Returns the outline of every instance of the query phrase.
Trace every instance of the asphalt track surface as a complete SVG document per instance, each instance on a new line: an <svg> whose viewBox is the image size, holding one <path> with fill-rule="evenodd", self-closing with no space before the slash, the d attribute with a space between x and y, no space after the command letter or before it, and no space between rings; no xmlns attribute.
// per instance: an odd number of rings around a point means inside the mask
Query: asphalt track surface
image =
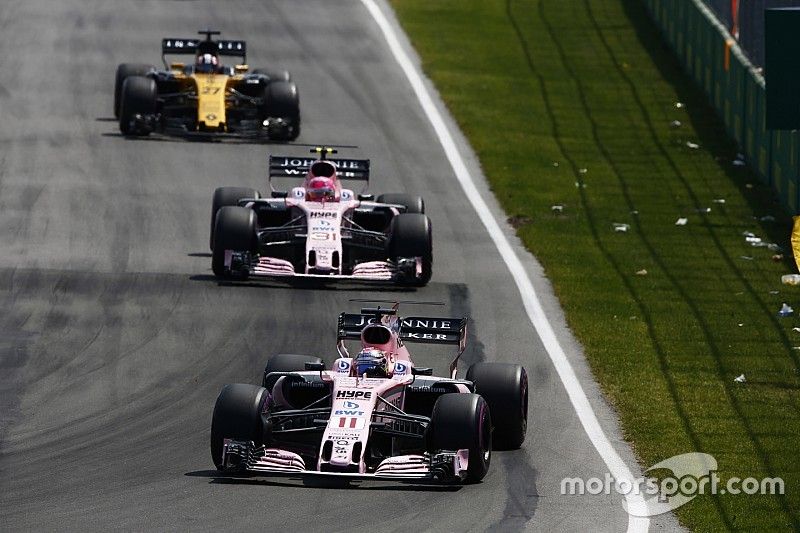
<svg viewBox="0 0 800 533"><path fill-rule="evenodd" d="M348 530L624 530L629 522L618 495L563 496L558 493L562 477L603 477L607 470L586 436L558 378L525 314L514 283L459 187L427 121L368 13L358 0L270 1L156 1L5 0L0 5L0 230L0 490L0 530ZM257 382L268 355L283 352L310 353L333 359L336 314L359 307L350 298L439 300L447 303L447 314L471 316L469 343L462 367L479 360L518 362L527 367L531 386L529 432L522 450L495 453L489 475L481 485L445 488L372 482L327 484L292 478L230 478L214 471L207 445L211 412L219 389L228 382ZM350 155L372 158L372 191L422 193L434 228L434 278L427 288L411 291L344 284L290 286L283 283L220 285L211 276L208 249L208 219L213 188L227 184L264 188L267 153L305 154L306 147L123 139L111 113L114 69L119 62L159 62L160 38L189 36L205 25L217 26L227 37L247 39L251 66L289 68L300 89L304 129L298 142L359 145ZM530 268L605 430L634 471L638 470L565 327L542 274L532 261ZM449 352L425 347L417 352L416 363L446 372ZM675 522L668 516L653 523L671 528Z"/></svg>

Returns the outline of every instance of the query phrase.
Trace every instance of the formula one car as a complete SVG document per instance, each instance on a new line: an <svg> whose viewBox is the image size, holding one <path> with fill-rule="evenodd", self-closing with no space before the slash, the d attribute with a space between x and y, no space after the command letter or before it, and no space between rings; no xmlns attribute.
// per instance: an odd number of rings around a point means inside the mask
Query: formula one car
<svg viewBox="0 0 800 533"><path fill-rule="evenodd" d="M119 65L116 72L114 103L114 112L119 121L120 131L127 136L146 136L153 132L190 138L226 137L253 140L293 140L300 134L300 114L297 88L286 71L249 70L246 60L246 42L235 40L212 40L221 32L214 30L201 30L204 40L194 39L168 38L162 39L162 58L166 70L158 70L155 66L129 63ZM196 60L190 66L180 62L167 63L166 54L192 54ZM243 63L232 66L221 65L221 56L239 57Z"/></svg>
<svg viewBox="0 0 800 533"><path fill-rule="evenodd" d="M222 187L215 191L212 204L210 245L212 252L212 270L217 277L229 279L242 279L250 277L300 277L386 281L413 286L423 286L430 280L432 273L432 243L431 222L424 212L424 203L421 197L398 194L383 194L375 200L372 195L358 194L341 186L341 179L369 181L369 160L351 159L328 159L327 155L337 151L327 147L318 147L311 151L319 154L319 159L290 156L269 156L269 179L271 197L265 198L256 190L238 187ZM286 192L276 191L271 180L277 177L303 177L303 184Z"/></svg>
<svg viewBox="0 0 800 533"><path fill-rule="evenodd" d="M328 371L320 358L289 354L276 355L267 362L261 385L235 384L224 386L215 403L211 429L211 454L217 469L228 472L310 475L411 480L429 480L447 483L479 482L488 472L493 447L516 450L524 442L527 425L528 384L525 369L515 364L481 363L472 364L465 379L456 379L457 362L465 347L466 318L398 317L396 304L390 308L362 308L360 314L341 313L338 323L338 357ZM431 369L414 366L405 344L413 342L448 344L459 346L448 377L433 377ZM358 338L362 345L356 356L349 355L344 341Z"/></svg>

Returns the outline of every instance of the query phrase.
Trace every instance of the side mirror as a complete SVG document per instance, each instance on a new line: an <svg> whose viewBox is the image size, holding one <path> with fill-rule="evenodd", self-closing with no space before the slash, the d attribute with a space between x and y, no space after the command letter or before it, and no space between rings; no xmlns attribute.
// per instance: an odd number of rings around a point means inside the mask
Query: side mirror
<svg viewBox="0 0 800 533"><path fill-rule="evenodd" d="M185 67L185 63L181 62L173 62L171 63L170 64L170 69L173 70L178 70L182 71Z"/></svg>
<svg viewBox="0 0 800 533"><path fill-rule="evenodd" d="M372 194L358 194L357 196L358 200L365 201L373 201L376 197Z"/></svg>
<svg viewBox="0 0 800 533"><path fill-rule="evenodd" d="M306 371L320 371L320 372L325 370L325 364L320 362L321 363L311 362L305 362L304 366Z"/></svg>
<svg viewBox="0 0 800 533"><path fill-rule="evenodd" d="M234 66L234 70L236 74L242 74L246 73L249 69L249 65L245 64L239 64Z"/></svg>
<svg viewBox="0 0 800 533"><path fill-rule="evenodd" d="M433 372L433 368L423 367L412 367L411 371L412 375L432 376Z"/></svg>

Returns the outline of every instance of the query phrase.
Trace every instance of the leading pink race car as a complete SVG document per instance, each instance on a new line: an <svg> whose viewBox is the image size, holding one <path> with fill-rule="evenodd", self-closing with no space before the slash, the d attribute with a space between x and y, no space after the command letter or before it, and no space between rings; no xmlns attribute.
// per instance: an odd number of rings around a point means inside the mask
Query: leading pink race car
<svg viewBox="0 0 800 533"><path fill-rule="evenodd" d="M392 282L403 285L424 286L432 276L432 235L430 219L424 214L424 203L421 197L403 194L383 194L376 199L363 191L359 194L342 186L342 179L368 181L370 162L364 159L328 159L327 154L336 152L332 148L320 147L313 150L320 159L292 156L269 156L270 189L274 177L304 178L302 183L285 192L272 190L268 199L255 190L239 187L221 187L216 190L212 201L211 230L212 268L215 276L226 279L243 279L251 277L299 277L323 279L348 279Z"/></svg>
<svg viewBox="0 0 800 533"><path fill-rule="evenodd" d="M465 348L467 319L432 317L398 317L396 304L389 308L363 308L359 314L341 313L338 324L338 357L328 370L318 357L284 354L273 356L266 365L261 386L233 384L224 387L215 403L211 431L211 454L217 469L229 472L373 478L451 483L480 481L488 471L493 446L502 449L518 449L524 442L527 425L528 384L525 369L517 364L475 363L469 369L464 380L456 378L458 360ZM457 349L448 377L433 377L431 369L415 367L405 344L414 342L456 345ZM347 340L360 340L358 352L352 356L345 345Z"/></svg>

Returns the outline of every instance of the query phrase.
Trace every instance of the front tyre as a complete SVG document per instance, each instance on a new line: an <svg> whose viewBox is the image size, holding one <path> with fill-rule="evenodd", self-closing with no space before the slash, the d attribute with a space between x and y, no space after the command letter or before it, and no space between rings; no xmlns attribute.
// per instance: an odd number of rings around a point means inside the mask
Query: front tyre
<svg viewBox="0 0 800 533"><path fill-rule="evenodd" d="M211 221L210 230L210 248L213 252L214 246L214 242L216 215L220 208L227 206L238 206L238 201L243 198L261 198L260 193L255 189L243 187L220 187L215 190L212 201Z"/></svg>
<svg viewBox="0 0 800 533"><path fill-rule="evenodd" d="M405 283L414 286L424 286L429 282L432 276L432 229L430 220L426 215L418 213L405 213L395 216L391 221L389 230L388 249L389 258L396 261L405 258L421 258L421 274Z"/></svg>
<svg viewBox="0 0 800 533"><path fill-rule="evenodd" d="M212 251L212 269L215 275L220 278L228 278L231 273L225 264L225 254L227 250L238 252L248 252L255 253L257 249L256 218L255 212L251 209L237 206L224 206L217 212L215 224L214 239L214 247Z"/></svg>
<svg viewBox="0 0 800 533"><path fill-rule="evenodd" d="M467 381L472 381L475 387L475 392L481 395L489 405L494 425L494 444L496 449L518 449L524 442L527 429L528 403L528 381L525 369L518 364L490 363L481 362L473 364L468 370L466 377Z"/></svg>
<svg viewBox="0 0 800 533"><path fill-rule="evenodd" d="M270 125L268 131L269 139L278 140L295 140L300 134L300 119L299 96L296 85L292 82L286 81L274 81L269 83L265 89L264 98L264 104L261 110L262 120L281 120L275 125Z"/></svg>
<svg viewBox="0 0 800 533"><path fill-rule="evenodd" d="M139 64L126 63L118 65L115 76L114 98L113 107L114 117L119 119L120 113L120 108L123 83L129 76L146 76L147 74L156 70L154 66L146 64Z"/></svg>
<svg viewBox="0 0 800 533"><path fill-rule="evenodd" d="M262 387L246 384L229 384L224 387L217 398L213 413L210 438L210 447L213 462L218 470L222 470L224 465L223 448L225 438L241 441L253 441L257 446L263 442L263 431L261 419L261 414L268 392Z"/></svg>
<svg viewBox="0 0 800 533"><path fill-rule="evenodd" d="M134 129L132 125L137 115L147 117L155 115L157 106L157 86L153 79L142 76L129 76L123 83L121 96L119 120L120 131L124 135L148 135L150 131L141 131Z"/></svg>
<svg viewBox="0 0 800 533"><path fill-rule="evenodd" d="M474 394L448 393L439 397L434 405L429 428L428 442L429 452L434 453L440 450L456 451L460 449L469 449L469 454L466 482L473 483L481 481L485 476L490 465L492 448L491 415L487 403L480 395Z"/></svg>

